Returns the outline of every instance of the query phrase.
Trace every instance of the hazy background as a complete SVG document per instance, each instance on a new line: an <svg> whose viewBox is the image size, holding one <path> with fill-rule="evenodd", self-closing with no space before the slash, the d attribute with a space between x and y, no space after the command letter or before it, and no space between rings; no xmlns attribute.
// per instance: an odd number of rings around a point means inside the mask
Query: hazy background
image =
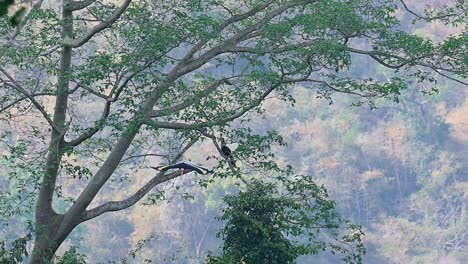
<svg viewBox="0 0 468 264"><path fill-rule="evenodd" d="M322 99L316 99L316 94L306 87L296 87L291 90L297 102L294 108L271 97L264 104L267 110L266 117L250 124L254 130L277 130L288 143L288 147L274 147L278 162L283 165L291 164L297 173L311 176L326 187L345 218L363 226L366 233L365 240L368 252L364 263L466 263L468 253L468 89L457 83L440 79L437 94L425 95L417 88L406 91L398 104L386 101L376 101L377 109L349 106L353 103L344 95L335 95L333 105ZM166 200L152 206L138 205L122 212L106 214L78 227L60 249L62 253L69 245L78 246L80 252L86 254L90 263L119 261L144 241L136 259L129 259L129 263L143 263L144 259L150 259L155 263L203 263L208 251L217 251L222 243L215 233L223 225L214 218L221 213L223 196L237 192L232 179L220 179L203 190L194 183L194 177L191 173L159 188L166 191ZM402 12L403 27L408 31L438 40L458 30L435 22L424 26L410 23L410 15ZM351 70L354 76L372 76L379 79L386 78L387 70L357 55ZM141 185L150 170L141 170L136 174L130 170L115 176L116 181L108 189L133 191L127 181ZM24 215L1 227L6 235L13 238L23 224L32 215ZM339 259L326 255L300 258L299 263L336 263ZM197 160L197 153L214 151L205 144L200 144L187 155L192 161L207 165L205 160ZM419 10L427 4L436 6L445 1L433 0L413 1L411 6ZM99 199L104 200L123 198L106 195L105 189ZM186 194L192 195L194 199L183 199ZM65 208L65 203L58 202L57 207ZM64 194L76 192L65 188ZM67 179L61 179L66 187ZM154 163L162 162L155 157Z"/></svg>

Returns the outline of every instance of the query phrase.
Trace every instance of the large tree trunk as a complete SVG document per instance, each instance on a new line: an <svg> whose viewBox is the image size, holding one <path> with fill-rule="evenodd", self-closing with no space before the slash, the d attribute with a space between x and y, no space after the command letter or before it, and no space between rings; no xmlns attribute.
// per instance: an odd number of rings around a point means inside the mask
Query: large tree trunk
<svg viewBox="0 0 468 264"><path fill-rule="evenodd" d="M51 137L43 176L35 211L35 242L32 257L30 263L48 263L53 257L56 251L64 240L76 225L72 227L71 225L63 226L63 221L64 215L57 214L52 207L52 202L54 194L56 182L60 165L62 159L64 143L63 139L66 128L66 116L68 105L68 89L69 83L72 52L72 48L68 46L64 45L61 53L60 66L58 74L58 82L55 97L55 105L53 119L54 127L51 132ZM65 9L65 5L69 2L64 0L64 5L62 13L63 18L62 33L63 39L72 36L73 30L72 12Z"/></svg>
<svg viewBox="0 0 468 264"><path fill-rule="evenodd" d="M36 217L36 235L32 255L30 260L30 264L36 264L49 263L53 258L57 250L65 239L71 232L75 226L69 226L64 228L62 224L63 222L63 215L54 214L48 217Z"/></svg>

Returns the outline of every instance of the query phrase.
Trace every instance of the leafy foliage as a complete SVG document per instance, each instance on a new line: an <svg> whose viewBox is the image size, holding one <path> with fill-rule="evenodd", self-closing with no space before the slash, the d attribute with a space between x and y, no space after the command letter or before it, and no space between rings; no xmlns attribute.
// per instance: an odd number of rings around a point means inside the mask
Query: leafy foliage
<svg viewBox="0 0 468 264"><path fill-rule="evenodd" d="M0 118L2 133L5 129L9 135L1 138L2 168L7 167L9 177L14 178L0 197L0 201L7 201L5 209L13 208L15 199L23 199L29 207L37 196L37 230L46 230L49 237L37 236L36 244L49 249L49 259L77 225L111 211L119 211L134 205L158 186L182 175L177 174L155 175L146 172L151 164L180 159L185 153L185 159L208 159L221 177L238 176L260 171L272 172L291 171L291 167L278 165L273 154L275 146L285 144L274 127L250 129L254 121L276 111L264 107L269 99L275 98L294 104L291 94L301 86L315 91L307 98L320 97L332 102L335 93L346 93L356 104L373 106L378 99L399 101L402 93L420 83L423 90L434 91L439 75L461 84L466 76L466 30L436 41L410 33L401 27L399 7L393 0L256 0L231 1L217 0L135 1L125 0L120 6L106 1L74 1L64 0L61 7L36 1L18 27L11 27L5 17L0 18ZM458 24L465 17L461 1L439 13L427 13L429 21L441 20ZM238 145L233 154L242 163L236 168L230 167L216 150L222 137L230 144ZM354 76L352 72L356 61L367 64L376 63L387 70L380 76ZM344 148L352 144L359 131L354 127L338 145ZM210 142L210 147L191 155L186 152L200 141ZM339 136L340 124L332 124L330 134ZM11 217L30 208L1 213ZM212 180L203 180L202 187ZM56 208L66 204L60 211Z"/></svg>
<svg viewBox="0 0 468 264"><path fill-rule="evenodd" d="M226 221L226 226L218 233L224 240L222 255L218 257L208 256L208 263L238 263L242 260L248 263L294 263L300 255L317 254L328 249L334 254L339 253L346 255L343 259L346 263L361 263L365 250L361 240L363 235L359 226L348 225L348 234L338 237L344 222L336 211L334 202L328 199L328 195L323 187L317 186L308 176L300 176L293 180L283 179L277 183L267 183L256 180L243 191L234 196L226 196L224 200L228 208L223 209L223 215L218 219Z"/></svg>

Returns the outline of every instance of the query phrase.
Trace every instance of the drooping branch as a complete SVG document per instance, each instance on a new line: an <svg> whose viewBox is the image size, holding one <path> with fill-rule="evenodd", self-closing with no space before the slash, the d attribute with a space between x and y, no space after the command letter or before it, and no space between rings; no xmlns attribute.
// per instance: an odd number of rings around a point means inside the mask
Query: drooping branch
<svg viewBox="0 0 468 264"><path fill-rule="evenodd" d="M434 16L425 16L421 15L414 11L410 8L409 7L404 0L400 0L400 2L405 10L415 16L416 18L427 21L433 20L437 20L449 18L454 16L458 16L462 14L466 14L466 13L468 10L466 9L460 10L460 13L453 13L441 14Z"/></svg>
<svg viewBox="0 0 468 264"><path fill-rule="evenodd" d="M395 69L399 69L408 64L417 60L417 58L411 59L406 59L401 57L388 54L385 54L377 52L371 51L361 50L349 47L346 49L350 52L358 54L366 55L370 57L379 63L388 68ZM378 56L384 56L393 58L403 62L399 64L392 64L385 62L385 60Z"/></svg>
<svg viewBox="0 0 468 264"><path fill-rule="evenodd" d="M69 38L64 40L64 45L75 48L81 46L91 39L94 35L98 33L107 28L111 27L120 17L125 11L128 7L132 0L125 0L124 2L117 10L109 19L102 22L97 25L89 30L81 36L79 38L73 39L69 39Z"/></svg>
<svg viewBox="0 0 468 264"><path fill-rule="evenodd" d="M466 86L468 86L468 82L463 81L448 75L442 72L438 69L435 67L431 67L432 70L438 74L444 77L453 81L457 82Z"/></svg>
<svg viewBox="0 0 468 264"><path fill-rule="evenodd" d="M414 58L409 58L409 59L390 54L382 53L371 51L361 50L353 48L348 48L348 51L358 54L366 55L370 57L382 65L388 68L396 69L400 69L406 65L412 64L417 65L428 68L434 71L440 75L457 82L466 85L466 82L463 81L450 76L440 71L443 71L453 73L458 72L455 70L440 66L436 66L435 64L431 64L419 61L420 60L434 54L426 55ZM392 64L388 63L383 59L379 56L384 56L392 58L403 62L399 64Z"/></svg>

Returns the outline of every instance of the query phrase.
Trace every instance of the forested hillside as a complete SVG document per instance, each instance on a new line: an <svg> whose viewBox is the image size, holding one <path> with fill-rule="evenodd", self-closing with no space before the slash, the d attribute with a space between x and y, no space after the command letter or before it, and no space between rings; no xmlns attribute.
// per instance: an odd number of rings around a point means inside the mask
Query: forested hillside
<svg viewBox="0 0 468 264"><path fill-rule="evenodd" d="M291 168L296 174L311 176L316 183L325 187L342 216L363 228L366 253L363 263L428 263L463 264L468 258L468 90L466 84L434 73L426 78L438 81L412 85L397 92L397 98L386 96L374 98L348 96L346 92L329 94L302 83L297 83L265 98L258 110L258 118L247 118L221 129L233 151L250 151L247 141L237 140L235 133L243 133L242 128L248 127L249 132L270 137L269 131L275 131L282 139L268 138L272 151L259 151L267 158L271 158L282 168ZM216 234L226 223L218 219L226 205L222 199L227 195L236 195L243 187L242 178L228 177L229 165L219 156L217 148L208 137L195 143L184 153L182 160L216 169L220 161L222 165L214 175L186 174L158 185L136 205L121 211L103 214L76 227L56 252L61 255L71 248L84 255L88 263L206 263L207 254L221 252L222 240ZM28 104L6 114L1 112L0 179L0 238L8 242L27 234L34 218L34 212L41 176L34 173L35 166L42 165L49 138L39 132L42 123L27 109L32 106ZM125 199L154 177L156 172L148 167L168 163L175 158L192 135L188 132L182 136L169 132L144 129L120 162L119 167L89 206L97 206L105 202ZM64 173L57 180L53 205L57 213L66 213L107 156L117 137L123 134L125 122L118 123L134 112L108 107L118 113L107 120L114 128L100 131L101 135L84 148L65 154L59 170ZM142 52L126 58L122 47L112 47L122 53L110 54L97 41L78 52L96 60L71 61L79 68L71 74L77 78L76 87L95 81L104 87L100 71L88 72L85 65L102 64L102 68L119 67L119 63L148 53L155 47L144 47ZM414 21L415 16L400 6L396 15L404 32L431 39L436 44L450 36L463 35L466 40L466 22L454 25L437 20L430 22ZM74 137L100 117L102 106L89 91L78 96L83 102L73 107L67 128ZM395 73L369 57L357 53L350 55L351 64L342 67L352 78L371 78L383 82L391 80ZM236 165L248 178L265 179L273 176L267 171L262 171L262 160L253 160L247 155L237 157ZM230 98L214 97L221 106L208 104L208 114L198 119L189 110L187 116L177 118L201 123L220 107L231 106ZM297 263L339 263L341 257L326 253L300 257ZM441 8L446 1L435 0L417 1L407 1L408 7L421 15L426 6ZM212 68L205 66L211 76L224 76L234 63ZM136 87L122 105L129 109L137 108L131 98L139 96ZM367 39L355 39L354 46L365 49L371 46ZM22 139L22 132L43 138L32 146L29 137ZM13 123L13 119L35 125L38 131ZM152 83L153 75L147 74L134 82ZM183 91L200 88L193 84L178 83ZM118 39L128 37L134 29L122 26L123 34ZM43 103L46 110L52 112L53 102L46 98ZM248 102L250 89L239 97ZM126 39L128 44L138 46L138 40ZM13 62L17 57L3 52L1 56L10 56ZM1 107L10 101L0 98ZM54 15L44 12L42 20ZM84 114L73 109L87 108ZM155 133L161 141L151 139ZM26 247L31 251L32 245L30 240ZM44 67L45 72L56 70ZM184 92L170 96L184 96ZM201 78L195 74L189 78ZM50 28L59 27L53 23Z"/></svg>

